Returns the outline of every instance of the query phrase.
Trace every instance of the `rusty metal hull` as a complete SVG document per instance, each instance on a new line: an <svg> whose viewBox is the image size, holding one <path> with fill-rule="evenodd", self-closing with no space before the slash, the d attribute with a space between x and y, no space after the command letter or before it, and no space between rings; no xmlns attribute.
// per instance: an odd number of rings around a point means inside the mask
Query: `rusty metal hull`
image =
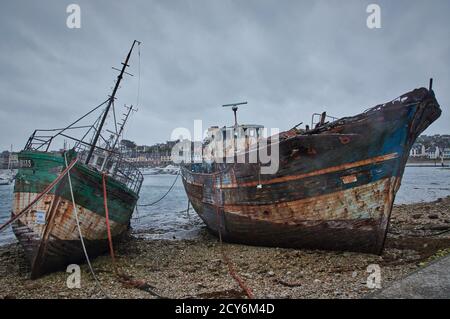
<svg viewBox="0 0 450 319"><path fill-rule="evenodd" d="M441 111L432 91L418 89L401 96L398 100L377 106L359 115L338 120L307 132L286 131L280 134L279 148L280 152L280 165L277 173L270 175L259 175L259 164L216 164L211 173L202 172L203 164L189 164L182 168L183 182L188 196L195 210L213 233L220 234L227 241L256 245L318 249L345 250L378 253L382 251L395 195L399 187L410 148L419 134L440 116Z"/></svg>
<svg viewBox="0 0 450 319"><path fill-rule="evenodd" d="M82 248L69 187L66 177L26 213L13 223L13 231L23 248L31 266L31 278L36 278L46 273L63 268L69 264L84 262L85 258ZM71 177L81 232L85 241L88 254L92 258L107 251L107 229L103 202L101 174L83 165L77 165L71 171ZM21 211L40 194L40 192L64 169L63 158L59 155L40 152L21 152L18 159L29 163L29 167L19 169L16 179L14 191L13 216ZM111 180L107 184L111 232L114 239L118 239L128 230L129 222L137 200L137 195Z"/></svg>

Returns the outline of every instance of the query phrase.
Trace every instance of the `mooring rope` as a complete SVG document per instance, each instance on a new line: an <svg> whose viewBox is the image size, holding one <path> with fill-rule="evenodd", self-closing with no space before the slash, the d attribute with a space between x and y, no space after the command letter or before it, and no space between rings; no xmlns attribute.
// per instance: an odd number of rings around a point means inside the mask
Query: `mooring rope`
<svg viewBox="0 0 450 319"><path fill-rule="evenodd" d="M114 269L116 270L115 256L114 253L111 231L109 219L109 213L107 201L106 179L106 173L103 173L102 176L103 194L104 200L105 220L106 218L107 233L109 244L109 248L112 260L114 265Z"/></svg>
<svg viewBox="0 0 450 319"><path fill-rule="evenodd" d="M136 204L135 209L137 217L132 217L132 220L137 220L137 223L140 224L141 222L141 218L138 207Z"/></svg>
<svg viewBox="0 0 450 319"><path fill-rule="evenodd" d="M186 211L186 215L189 222L190 220L189 212L190 208L190 201L188 198L188 203Z"/></svg>
<svg viewBox="0 0 450 319"><path fill-rule="evenodd" d="M180 172L179 170L174 181L166 193L159 199L151 203L147 204L138 204L137 206L141 207L145 207L152 206L156 204L165 198L171 191L175 185L176 182L180 174Z"/></svg>
<svg viewBox="0 0 450 319"><path fill-rule="evenodd" d="M87 264L94 279L101 292L106 296L106 298L110 299L109 295L106 293L99 281L94 271L90 261L81 230L80 223L78 215L77 206L74 197L73 189L71 179L70 173L68 171L67 173L72 202L77 226L78 232ZM67 166L67 160L66 153L64 153L64 157L66 166Z"/></svg>
<svg viewBox="0 0 450 319"><path fill-rule="evenodd" d="M112 259L113 263L114 272L121 283L129 287L133 287L147 292L158 298L164 298L152 290L156 287L154 287L148 284L142 280L135 280L130 276L120 272L116 263L112 237L109 218L109 212L107 200L106 177L107 177L106 173L103 173L102 176L104 204L106 223L109 245L110 254Z"/></svg>
<svg viewBox="0 0 450 319"><path fill-rule="evenodd" d="M222 256L228 268L229 273L232 277L238 284L242 290L248 297L249 299L253 299L254 297L252 290L246 285L244 281L236 272L234 266L232 262L226 253L226 252L223 246L221 230L221 226L219 216L219 209L217 205L216 210L217 218L217 222L219 238L220 248Z"/></svg>
<svg viewBox="0 0 450 319"><path fill-rule="evenodd" d="M231 276L238 284L242 290L247 296L249 299L253 299L254 297L252 290L246 285L244 281L237 273L231 260L226 253L222 240L221 227L219 208L218 194L216 191L216 182L214 176L213 185L213 190L215 193L216 200L215 201L216 210L217 226L219 238L220 248L223 259L226 264L228 268L229 273Z"/></svg>
<svg viewBox="0 0 450 319"><path fill-rule="evenodd" d="M9 225L15 221L28 211L31 207L35 204L53 188L69 171L78 161L76 157L61 173L57 178L44 189L36 198L17 214L14 216L8 221L2 225L0 227L0 232L4 230Z"/></svg>
<svg viewBox="0 0 450 319"><path fill-rule="evenodd" d="M450 229L444 229L446 230L439 231L435 233L429 234L416 234L412 233L406 234L402 234L402 236L407 237L422 238L426 238L439 236L443 234L450 233ZM398 233L394 233L394 235L401 234L397 232Z"/></svg>

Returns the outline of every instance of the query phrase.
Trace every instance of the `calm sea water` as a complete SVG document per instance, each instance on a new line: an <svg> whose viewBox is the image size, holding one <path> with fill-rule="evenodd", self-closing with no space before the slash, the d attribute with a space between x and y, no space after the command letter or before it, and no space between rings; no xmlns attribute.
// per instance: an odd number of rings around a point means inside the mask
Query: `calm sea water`
<svg viewBox="0 0 450 319"><path fill-rule="evenodd" d="M192 210L186 214L188 200L179 176L173 189L163 200L152 206L146 207L139 207L133 216L132 225L136 235L151 239L195 238L203 225L201 221ZM450 195L450 169L429 167L406 167L402 185L396 197L396 204L432 201L438 198ZM140 204L152 203L165 194L177 177L173 175L150 175L145 177L141 192ZM10 218L13 186L0 186L0 225ZM15 241L16 240L10 228L0 234L0 245Z"/></svg>

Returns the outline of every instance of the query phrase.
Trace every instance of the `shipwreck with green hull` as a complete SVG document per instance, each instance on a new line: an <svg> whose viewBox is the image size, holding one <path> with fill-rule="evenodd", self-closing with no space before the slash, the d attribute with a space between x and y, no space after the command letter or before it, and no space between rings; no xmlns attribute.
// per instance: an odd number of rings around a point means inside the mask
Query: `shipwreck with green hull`
<svg viewBox="0 0 450 319"><path fill-rule="evenodd" d="M115 96L134 46L140 43L135 40L127 56L112 93L107 100L64 129L36 130L29 139L23 151L19 152L19 169L15 180L12 218L27 209L26 213L20 215L12 225L13 231L23 248L31 266L31 279L52 271L62 269L69 264L82 262L89 257L93 257L108 251L108 230L115 241L123 236L130 228L130 221L138 199L143 177L139 170L125 158L120 147L120 140L126 122L133 108L128 106L121 124L114 122L115 131L106 130L106 120L112 117L116 119L114 107ZM64 175L55 186L31 207L27 208L51 183L57 179L74 159L78 159L68 174ZM72 147L52 152L52 146L58 138L63 140L66 147L68 142L75 143ZM80 122L97 110L102 110L101 114L89 125L81 125ZM75 136L72 132L81 130L81 137ZM105 131L112 135L105 138ZM106 220L106 206L109 212ZM83 243L88 256L83 251ZM105 190L107 195L105 204Z"/></svg>

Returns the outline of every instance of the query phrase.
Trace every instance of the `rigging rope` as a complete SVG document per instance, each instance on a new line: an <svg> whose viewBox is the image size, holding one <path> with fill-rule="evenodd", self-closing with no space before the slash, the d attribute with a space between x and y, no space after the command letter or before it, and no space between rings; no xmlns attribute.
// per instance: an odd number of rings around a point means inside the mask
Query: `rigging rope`
<svg viewBox="0 0 450 319"><path fill-rule="evenodd" d="M80 223L78 215L77 206L74 197L73 189L71 179L70 172L67 172L68 179L71 196L73 207L73 209L75 216L78 232L82 246L85 257L91 273L96 283L100 290L108 299L110 298L101 285L94 271L90 261L81 230ZM66 153L64 153L64 157L66 166L67 166L67 160Z"/></svg>
<svg viewBox="0 0 450 319"><path fill-rule="evenodd" d="M138 88L137 95L136 108L138 108L140 99L140 94L141 76L141 54L140 50L141 44L142 43L138 42Z"/></svg>
<svg viewBox="0 0 450 319"><path fill-rule="evenodd" d="M28 210L52 189L69 171L78 162L78 158L75 158L61 173L57 178L44 189L36 198L17 214L14 216L8 221L2 225L0 227L0 232L4 230L9 225L15 221L28 211Z"/></svg>
<svg viewBox="0 0 450 319"><path fill-rule="evenodd" d="M152 206L164 199L170 192L173 188L174 187L177 180L180 174L180 172L179 170L174 181L166 193L159 199L151 203L147 204L142 204L136 205L140 207L145 207Z"/></svg>
<svg viewBox="0 0 450 319"><path fill-rule="evenodd" d="M65 128L60 130L61 131L52 137L54 138L62 133L66 130L70 128L77 123L88 116L89 115L108 102L109 100L108 98L107 100L103 102L87 113L73 122Z"/></svg>

